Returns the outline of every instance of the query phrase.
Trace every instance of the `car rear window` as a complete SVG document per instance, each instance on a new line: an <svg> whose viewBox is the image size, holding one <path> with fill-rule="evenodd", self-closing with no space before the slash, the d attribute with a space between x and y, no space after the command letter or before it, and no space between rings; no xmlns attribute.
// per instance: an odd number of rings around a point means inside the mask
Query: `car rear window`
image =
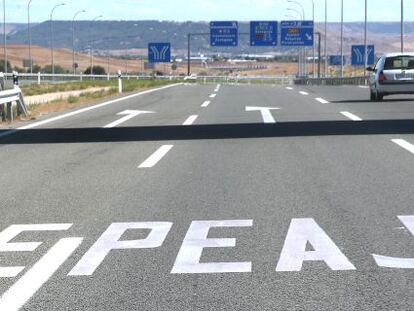
<svg viewBox="0 0 414 311"><path fill-rule="evenodd" d="M406 69L413 69L414 71L414 56L398 56L396 57L390 57L386 59L384 69L387 70Z"/></svg>

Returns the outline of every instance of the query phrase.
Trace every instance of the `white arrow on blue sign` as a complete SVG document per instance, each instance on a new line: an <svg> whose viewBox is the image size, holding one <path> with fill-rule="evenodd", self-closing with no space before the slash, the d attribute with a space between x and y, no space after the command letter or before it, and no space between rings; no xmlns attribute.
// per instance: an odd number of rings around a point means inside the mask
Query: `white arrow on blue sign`
<svg viewBox="0 0 414 311"><path fill-rule="evenodd" d="M357 66L361 66L365 65L365 46L363 45L356 45L352 46L352 65ZM375 49L374 45L368 45L367 48L368 60L367 65L374 65L375 61Z"/></svg>
<svg viewBox="0 0 414 311"><path fill-rule="evenodd" d="M156 62L165 63L169 63L171 60L171 44L169 43L149 43L148 48L148 59L149 63L158 63Z"/></svg>
<svg viewBox="0 0 414 311"><path fill-rule="evenodd" d="M233 47L238 45L238 22L232 21L219 21L215 22L210 22L210 36L211 46L217 46L225 47L234 46Z"/></svg>

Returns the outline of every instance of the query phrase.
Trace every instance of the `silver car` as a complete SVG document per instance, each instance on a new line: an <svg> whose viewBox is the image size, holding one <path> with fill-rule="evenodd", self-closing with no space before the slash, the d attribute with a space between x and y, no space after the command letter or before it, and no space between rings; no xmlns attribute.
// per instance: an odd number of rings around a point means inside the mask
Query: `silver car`
<svg viewBox="0 0 414 311"><path fill-rule="evenodd" d="M367 70L372 72L370 79L370 99L373 101L382 101L385 95L402 94L414 94L414 53L394 53L392 54L387 54L381 57L374 68L369 67Z"/></svg>

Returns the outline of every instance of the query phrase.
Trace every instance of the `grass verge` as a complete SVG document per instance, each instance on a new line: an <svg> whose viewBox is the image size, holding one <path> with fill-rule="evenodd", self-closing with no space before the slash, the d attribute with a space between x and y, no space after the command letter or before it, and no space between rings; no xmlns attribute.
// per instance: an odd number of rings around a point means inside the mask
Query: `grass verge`
<svg viewBox="0 0 414 311"><path fill-rule="evenodd" d="M22 89L24 96L40 95L50 93L84 90L95 87L105 87L108 89L95 92L86 92L82 93L78 96L70 96L66 99L60 99L47 103L28 106L29 114L27 117L16 117L14 120L15 122L27 120L34 120L41 116L67 109L71 109L94 103L98 100L110 99L118 95L118 81L85 81L83 82L74 82L62 84L54 84L36 85L24 87ZM183 82L180 80L123 80L123 93L129 93L159 87L174 83ZM7 123L0 120L0 125L6 126Z"/></svg>

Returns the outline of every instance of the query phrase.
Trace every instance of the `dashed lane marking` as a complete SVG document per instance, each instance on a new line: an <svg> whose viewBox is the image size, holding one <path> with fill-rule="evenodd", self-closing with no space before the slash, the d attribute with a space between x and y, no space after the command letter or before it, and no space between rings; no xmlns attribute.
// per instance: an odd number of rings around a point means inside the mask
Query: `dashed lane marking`
<svg viewBox="0 0 414 311"><path fill-rule="evenodd" d="M153 154L138 167L141 168L151 168L155 166L173 147L173 145L163 145Z"/></svg>
<svg viewBox="0 0 414 311"><path fill-rule="evenodd" d="M212 101L206 101L200 106L204 108L209 106L211 102Z"/></svg>
<svg viewBox="0 0 414 311"><path fill-rule="evenodd" d="M293 88L291 87L286 87L287 90L293 90Z"/></svg>
<svg viewBox="0 0 414 311"><path fill-rule="evenodd" d="M310 94L304 91L303 91L298 92L302 95L306 96Z"/></svg>
<svg viewBox="0 0 414 311"><path fill-rule="evenodd" d="M393 139L392 142L393 142L406 150L414 154L414 145L410 143L403 139Z"/></svg>
<svg viewBox="0 0 414 311"><path fill-rule="evenodd" d="M191 116L187 118L187 119L183 124L184 126L188 126L191 125L197 120L198 116L199 115L191 115Z"/></svg>
<svg viewBox="0 0 414 311"><path fill-rule="evenodd" d="M212 94L208 97L213 98L214 98L218 95L216 94Z"/></svg>
<svg viewBox="0 0 414 311"><path fill-rule="evenodd" d="M354 114L347 111L341 111L342 116L343 115L349 119L351 119L353 121L361 121L363 120L359 117L355 115Z"/></svg>
<svg viewBox="0 0 414 311"><path fill-rule="evenodd" d="M341 112L341 114L350 119L353 121L361 121L363 120L359 117L349 112L345 111Z"/></svg>
<svg viewBox="0 0 414 311"><path fill-rule="evenodd" d="M323 104L329 104L329 101L326 100L322 98L315 98L315 100Z"/></svg>

